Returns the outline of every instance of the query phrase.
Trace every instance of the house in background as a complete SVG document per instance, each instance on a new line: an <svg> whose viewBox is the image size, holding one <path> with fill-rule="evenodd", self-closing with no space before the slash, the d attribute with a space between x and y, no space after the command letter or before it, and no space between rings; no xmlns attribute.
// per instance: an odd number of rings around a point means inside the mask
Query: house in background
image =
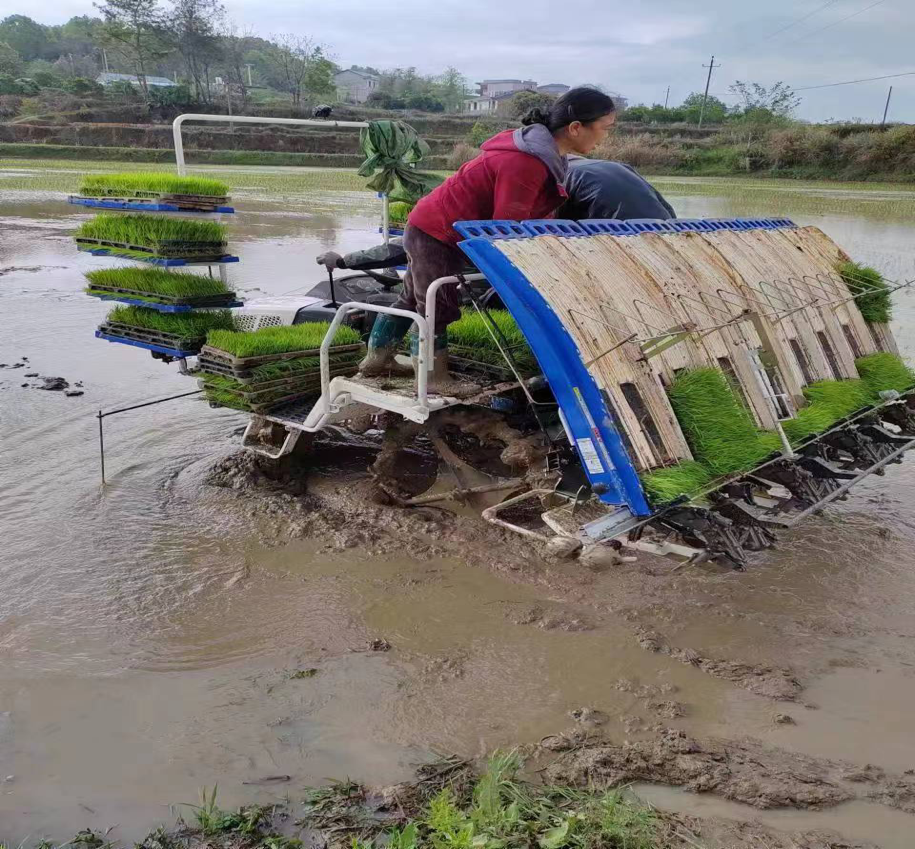
<svg viewBox="0 0 915 849"><path fill-rule="evenodd" d="M463 112L469 114L505 114L508 110L508 103L515 94L522 91L533 91L558 96L571 88L565 84L555 83L539 86L536 81L516 79L488 79L478 83L478 93L464 98L463 105Z"/></svg>
<svg viewBox="0 0 915 849"><path fill-rule="evenodd" d="M116 82L127 82L135 86L140 87L140 83L139 79L136 75L108 72L102 72L96 77L96 82L104 86L108 86ZM148 87L174 87L178 83L164 77L146 75L145 79Z"/></svg>
<svg viewBox="0 0 915 849"><path fill-rule="evenodd" d="M541 85L536 88L536 92L549 94L555 96L559 96L570 90L570 86L559 83L550 83L552 84Z"/></svg>
<svg viewBox="0 0 915 849"><path fill-rule="evenodd" d="M334 80L337 90L339 100L343 102L358 103L365 103L369 96L378 89L379 79L376 75L357 70L351 68L334 74Z"/></svg>

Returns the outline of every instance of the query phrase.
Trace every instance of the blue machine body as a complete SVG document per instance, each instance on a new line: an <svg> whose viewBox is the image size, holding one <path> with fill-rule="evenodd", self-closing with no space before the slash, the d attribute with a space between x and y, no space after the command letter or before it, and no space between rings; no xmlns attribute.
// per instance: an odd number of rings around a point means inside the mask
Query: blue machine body
<svg viewBox="0 0 915 849"><path fill-rule="evenodd" d="M648 516L652 512L634 465L620 433L620 425L587 367L575 341L551 306L521 271L495 246L499 240L536 238L547 236L566 238L589 238L608 235L630 237L645 233L712 232L721 230L777 229L797 226L788 219L655 220L588 220L579 222L548 219L519 222L511 221L459 221L453 226L465 240L460 243L461 249L486 277L514 318L535 355L555 397L569 438L576 449L593 491L601 501L610 506L627 507L634 516Z"/></svg>

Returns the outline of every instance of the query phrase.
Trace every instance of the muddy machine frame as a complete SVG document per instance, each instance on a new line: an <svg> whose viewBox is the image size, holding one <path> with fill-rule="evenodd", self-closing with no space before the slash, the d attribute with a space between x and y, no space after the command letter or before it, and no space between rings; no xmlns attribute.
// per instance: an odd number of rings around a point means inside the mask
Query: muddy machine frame
<svg viewBox="0 0 915 849"><path fill-rule="evenodd" d="M570 333L539 291L495 244L502 239L529 239L543 236L584 237L601 234L795 228L788 219L736 219L719 221L633 222L496 221L460 222L454 226L465 239L459 246L482 274L439 278L430 288L425 315L389 307L353 302L342 305L321 347L321 397L303 411L253 417L245 435L245 446L273 458L289 453L302 433L314 433L352 413L355 405L396 414L422 424L434 413L458 405L489 403L497 391L461 399L429 392L428 374L432 363L436 292L442 287L486 278L514 318L533 351L556 402L563 432L582 472L574 489L559 481L554 489L529 488L482 512L485 520L542 542L563 536L580 544L603 542L693 560L716 559L742 569L748 552L772 546L776 529L789 527L834 500L844 497L853 484L895 462L915 443L915 403L890 391L880 405L860 412L793 450L778 423L783 449L754 470L717 483L707 492L654 509L647 499L619 423ZM419 331L416 379L398 384L330 376L329 347L335 331L348 314L356 309L411 318ZM546 533L507 520L505 511L539 498ZM640 345L646 359L686 339L695 329L677 325ZM763 362L757 358L750 364L773 411L784 410L786 400L768 380ZM281 445L271 448L256 439L257 433L269 423L286 429ZM734 320L751 322L763 340L762 358L766 356L767 340L757 312L748 308ZM516 374L519 386L527 393L524 380Z"/></svg>

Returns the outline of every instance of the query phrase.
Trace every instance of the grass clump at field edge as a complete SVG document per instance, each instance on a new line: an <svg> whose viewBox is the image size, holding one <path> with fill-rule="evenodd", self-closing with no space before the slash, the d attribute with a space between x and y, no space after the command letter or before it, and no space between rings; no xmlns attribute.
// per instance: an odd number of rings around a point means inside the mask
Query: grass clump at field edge
<svg viewBox="0 0 915 849"><path fill-rule="evenodd" d="M489 759L486 771L473 786L469 799L460 797L449 786L438 792L419 815L385 835L383 840L353 840L352 849L374 849L383 845L400 849L432 849L459 848L502 849L506 847L539 847L543 849L654 849L663 845L661 822L652 810L637 802L626 799L619 791L581 790L565 787L536 786L518 778L521 762L514 753L497 753Z"/></svg>
<svg viewBox="0 0 915 849"><path fill-rule="evenodd" d="M471 309L463 309L461 318L448 326L448 335L449 347L457 356L488 364L508 367L492 335L488 318ZM508 310L488 310L488 317L492 319L507 344L507 349L521 371L527 373L539 371L538 363L523 334Z"/></svg>
<svg viewBox="0 0 915 849"><path fill-rule="evenodd" d="M226 286L220 279L189 273L171 272L156 268L123 267L125 268L99 269L87 272L85 276L89 284L86 291L91 293L95 291L105 294L99 287L108 287L172 299L185 297L189 298L214 296L231 294Z"/></svg>
<svg viewBox="0 0 915 849"><path fill-rule="evenodd" d="M134 172L128 173L85 175L80 187L80 194L89 197L119 197L161 194L196 195L223 198L228 194L228 186L219 180L196 177L182 177L175 174L156 172Z"/></svg>
<svg viewBox="0 0 915 849"><path fill-rule="evenodd" d="M297 325L263 328L256 331L246 332L220 329L212 331L208 336L207 341L208 346L240 358L264 356L319 349L330 324L322 322L308 322ZM337 329L333 342L334 346L357 344L361 342L360 334L354 328L342 326Z"/></svg>
<svg viewBox="0 0 915 849"><path fill-rule="evenodd" d="M219 250L225 246L226 231L224 226L215 222L140 214L126 215L100 214L80 226L75 235L77 239L88 239L132 245L158 251L169 248L174 245L205 245L213 250Z"/></svg>
<svg viewBox="0 0 915 849"><path fill-rule="evenodd" d="M107 321L128 326L191 339L203 339L209 332L218 330L231 331L234 327L234 322L230 311L224 310L177 313L163 313L156 310L132 306L120 306L113 309L107 316Z"/></svg>
<svg viewBox="0 0 915 849"><path fill-rule="evenodd" d="M867 322L885 323L890 321L892 316L892 303L888 285L878 270L850 261L840 263L837 267L838 272L855 298L855 303Z"/></svg>

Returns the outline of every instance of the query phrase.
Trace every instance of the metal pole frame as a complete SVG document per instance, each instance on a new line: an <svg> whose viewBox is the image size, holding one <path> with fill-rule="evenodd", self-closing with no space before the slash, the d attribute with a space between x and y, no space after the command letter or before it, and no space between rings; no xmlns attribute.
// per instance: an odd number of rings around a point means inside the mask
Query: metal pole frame
<svg viewBox="0 0 915 849"><path fill-rule="evenodd" d="M172 123L172 128L177 170L180 176L186 176L186 166L183 143L182 130L183 124L187 121L236 124L237 123L266 124L305 126L365 128L369 126L368 122L337 121L310 119L275 118L251 116L238 116L196 113L186 113L176 117Z"/></svg>

